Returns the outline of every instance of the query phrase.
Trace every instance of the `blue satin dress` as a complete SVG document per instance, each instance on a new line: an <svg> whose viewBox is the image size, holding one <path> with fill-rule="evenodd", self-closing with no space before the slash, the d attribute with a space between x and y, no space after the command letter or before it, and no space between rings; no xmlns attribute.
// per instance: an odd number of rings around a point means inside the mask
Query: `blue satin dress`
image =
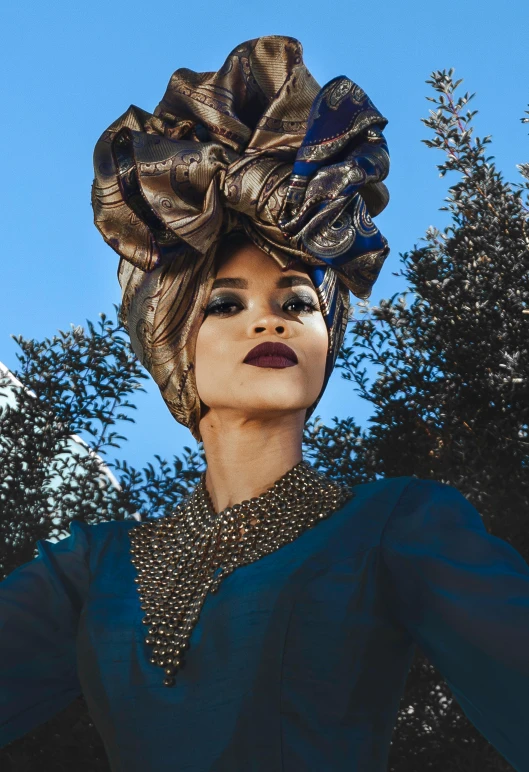
<svg viewBox="0 0 529 772"><path fill-rule="evenodd" d="M127 534L137 521L107 522L90 526L72 521L69 536L57 543L38 541L39 557L17 568L0 585L0 747L18 738L53 716L82 693L116 772L386 772L389 747L400 700L416 643L439 669L468 718L518 772L529 772L529 566L512 546L488 533L477 510L452 486L400 476L354 487L355 496L341 509L287 545L226 577L217 594L208 595L190 641L185 664L173 688L164 687L162 668L151 666Z"/></svg>

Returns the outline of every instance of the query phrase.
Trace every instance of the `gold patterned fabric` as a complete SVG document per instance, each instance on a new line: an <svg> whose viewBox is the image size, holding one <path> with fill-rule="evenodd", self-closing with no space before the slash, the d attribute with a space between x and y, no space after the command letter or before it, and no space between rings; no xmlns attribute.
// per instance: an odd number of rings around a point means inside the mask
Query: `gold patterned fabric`
<svg viewBox="0 0 529 772"><path fill-rule="evenodd" d="M172 76L163 99L152 114L133 105L104 132L95 147L92 198L95 224L108 244L120 255L118 277L122 290L122 317L137 356L154 378L172 415L199 439L200 404L194 377L194 347L213 282L216 250L223 235L240 229L284 269L293 260L302 260L314 284L329 333L329 347L323 392L334 366L345 331L350 291L360 298L368 297L390 248L370 218L382 211L389 197L382 181L389 171L389 156L382 130L387 123L360 87L346 77L337 77L321 89L303 63L301 43L291 38L271 35L244 43L233 50L217 73L199 73L180 68Z"/></svg>

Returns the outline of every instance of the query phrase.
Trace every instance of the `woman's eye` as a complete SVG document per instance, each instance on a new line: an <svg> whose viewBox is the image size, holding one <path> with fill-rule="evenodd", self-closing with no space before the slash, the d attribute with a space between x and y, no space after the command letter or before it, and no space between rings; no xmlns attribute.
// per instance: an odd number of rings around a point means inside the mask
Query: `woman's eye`
<svg viewBox="0 0 529 772"><path fill-rule="evenodd" d="M230 316L243 308L241 302L232 298L217 298L207 307L205 315L226 316ZM312 313L318 310L318 306L310 296L303 297L297 295L291 298L283 305L283 309L289 313L299 314L304 313Z"/></svg>
<svg viewBox="0 0 529 772"><path fill-rule="evenodd" d="M285 310L295 313L312 313L318 310L318 307L310 297L302 297L298 296L290 299L284 306Z"/></svg>
<svg viewBox="0 0 529 772"><path fill-rule="evenodd" d="M240 308L240 304L232 300L225 299L227 300L217 300L207 307L206 311L206 315L214 314L219 316L231 314L235 308L235 310Z"/></svg>

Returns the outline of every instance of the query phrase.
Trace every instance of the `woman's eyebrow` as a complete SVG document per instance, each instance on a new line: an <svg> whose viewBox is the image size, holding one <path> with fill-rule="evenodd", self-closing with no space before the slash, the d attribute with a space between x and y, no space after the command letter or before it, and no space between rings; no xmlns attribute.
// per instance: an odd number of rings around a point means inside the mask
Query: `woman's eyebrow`
<svg viewBox="0 0 529 772"><path fill-rule="evenodd" d="M298 276L283 276L278 279L276 286L280 288L304 285L314 288L312 281L308 277ZM248 289L248 283L246 279L238 278L221 278L215 280L212 289L223 288L231 288Z"/></svg>

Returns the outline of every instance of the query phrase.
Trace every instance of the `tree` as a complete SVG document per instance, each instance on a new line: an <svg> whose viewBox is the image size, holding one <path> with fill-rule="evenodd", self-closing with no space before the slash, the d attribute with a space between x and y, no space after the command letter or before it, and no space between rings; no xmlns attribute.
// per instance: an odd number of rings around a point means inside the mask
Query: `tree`
<svg viewBox="0 0 529 772"><path fill-rule="evenodd" d="M145 517L167 515L196 481L201 462L199 453L186 449L183 460L175 458L171 469L166 461L156 457L158 470L150 463L141 473L119 461L110 465L118 471L120 482L112 486L112 474L102 459L110 447L117 447L125 437L112 429L117 422L134 420L123 410L136 409L127 399L148 376L136 359L119 318L119 309L116 305L116 324L101 313L98 329L88 320L86 330L78 326L42 342L15 337L22 353L17 354L20 365L15 374L22 387L13 389L12 383L5 375L0 382L4 396L9 389L15 401L0 408L0 569L2 577L34 556L36 540L65 533L72 518L89 523L128 517L137 512ZM88 438L90 451L82 453L79 434ZM50 521L56 525L50 533Z"/></svg>
<svg viewBox="0 0 529 772"><path fill-rule="evenodd" d="M414 475L455 485L478 508L489 530L509 542L529 561L528 512L529 385L528 342L529 306L529 265L526 193L529 186L529 165L520 165L524 183L507 184L486 152L491 138L473 138L473 111L466 110L472 95L457 96L452 70L434 72L428 82L435 92L432 111L424 123L434 134L425 144L446 153L439 172L457 174L444 206L452 223L442 231L429 229L423 244L400 256L408 290L374 306L360 303L362 319L353 318L338 364L358 394L373 405L372 426L363 431L351 417L324 427L316 417L307 425L304 441L305 456L334 479L342 479L353 485L386 476ZM103 314L100 334L88 322L88 334L78 328L42 344L17 338L24 353L17 377L37 394L37 402L24 398L15 411L0 414L6 469L0 455L0 501L16 522L11 530L6 526L12 554L0 556L4 570L31 558L34 541L49 534L49 487L45 483L48 465L66 436L87 431L97 454L124 438L108 430L119 420L133 420L116 412L119 406L134 407L124 400L144 377L118 323L114 328ZM467 720L438 672L418 650L407 681L392 742L389 772L457 771L506 772L512 768ZM100 492L100 466L87 464L73 490L70 471L61 479L66 503L56 511L63 527L72 516L87 521L126 517L139 510L144 515L166 515L197 480L204 462L202 451L187 450L170 464L159 458L140 473L124 464L113 463L121 488ZM42 768L43 758L51 769L108 769L104 752L81 699L57 717L0 752L2 767L19 772ZM368 378L366 363L377 375Z"/></svg>
<svg viewBox="0 0 529 772"><path fill-rule="evenodd" d="M364 432L350 419L335 421L333 428L312 424L308 443L314 462L334 475L355 482L405 475L434 479L457 487L481 513L489 531L512 544L529 563L529 264L526 193L529 165L519 166L526 181L516 186L505 182L486 151L491 138L474 138L468 92L457 99L453 70L434 72L428 82L438 95L429 99L436 106L424 123L434 134L425 144L445 152L445 160L438 166L442 176L452 171L458 178L449 190L444 209L450 213L452 223L442 231L430 228L422 245L401 256L403 268L395 275L405 277L409 289L372 308L366 303L361 308L364 318L352 321L339 365L359 395L373 405L372 426ZM418 650L403 696L390 757L390 772L413 772L426 769L491 771L511 768L464 716L441 677ZM370 382L365 362L377 372Z"/></svg>

